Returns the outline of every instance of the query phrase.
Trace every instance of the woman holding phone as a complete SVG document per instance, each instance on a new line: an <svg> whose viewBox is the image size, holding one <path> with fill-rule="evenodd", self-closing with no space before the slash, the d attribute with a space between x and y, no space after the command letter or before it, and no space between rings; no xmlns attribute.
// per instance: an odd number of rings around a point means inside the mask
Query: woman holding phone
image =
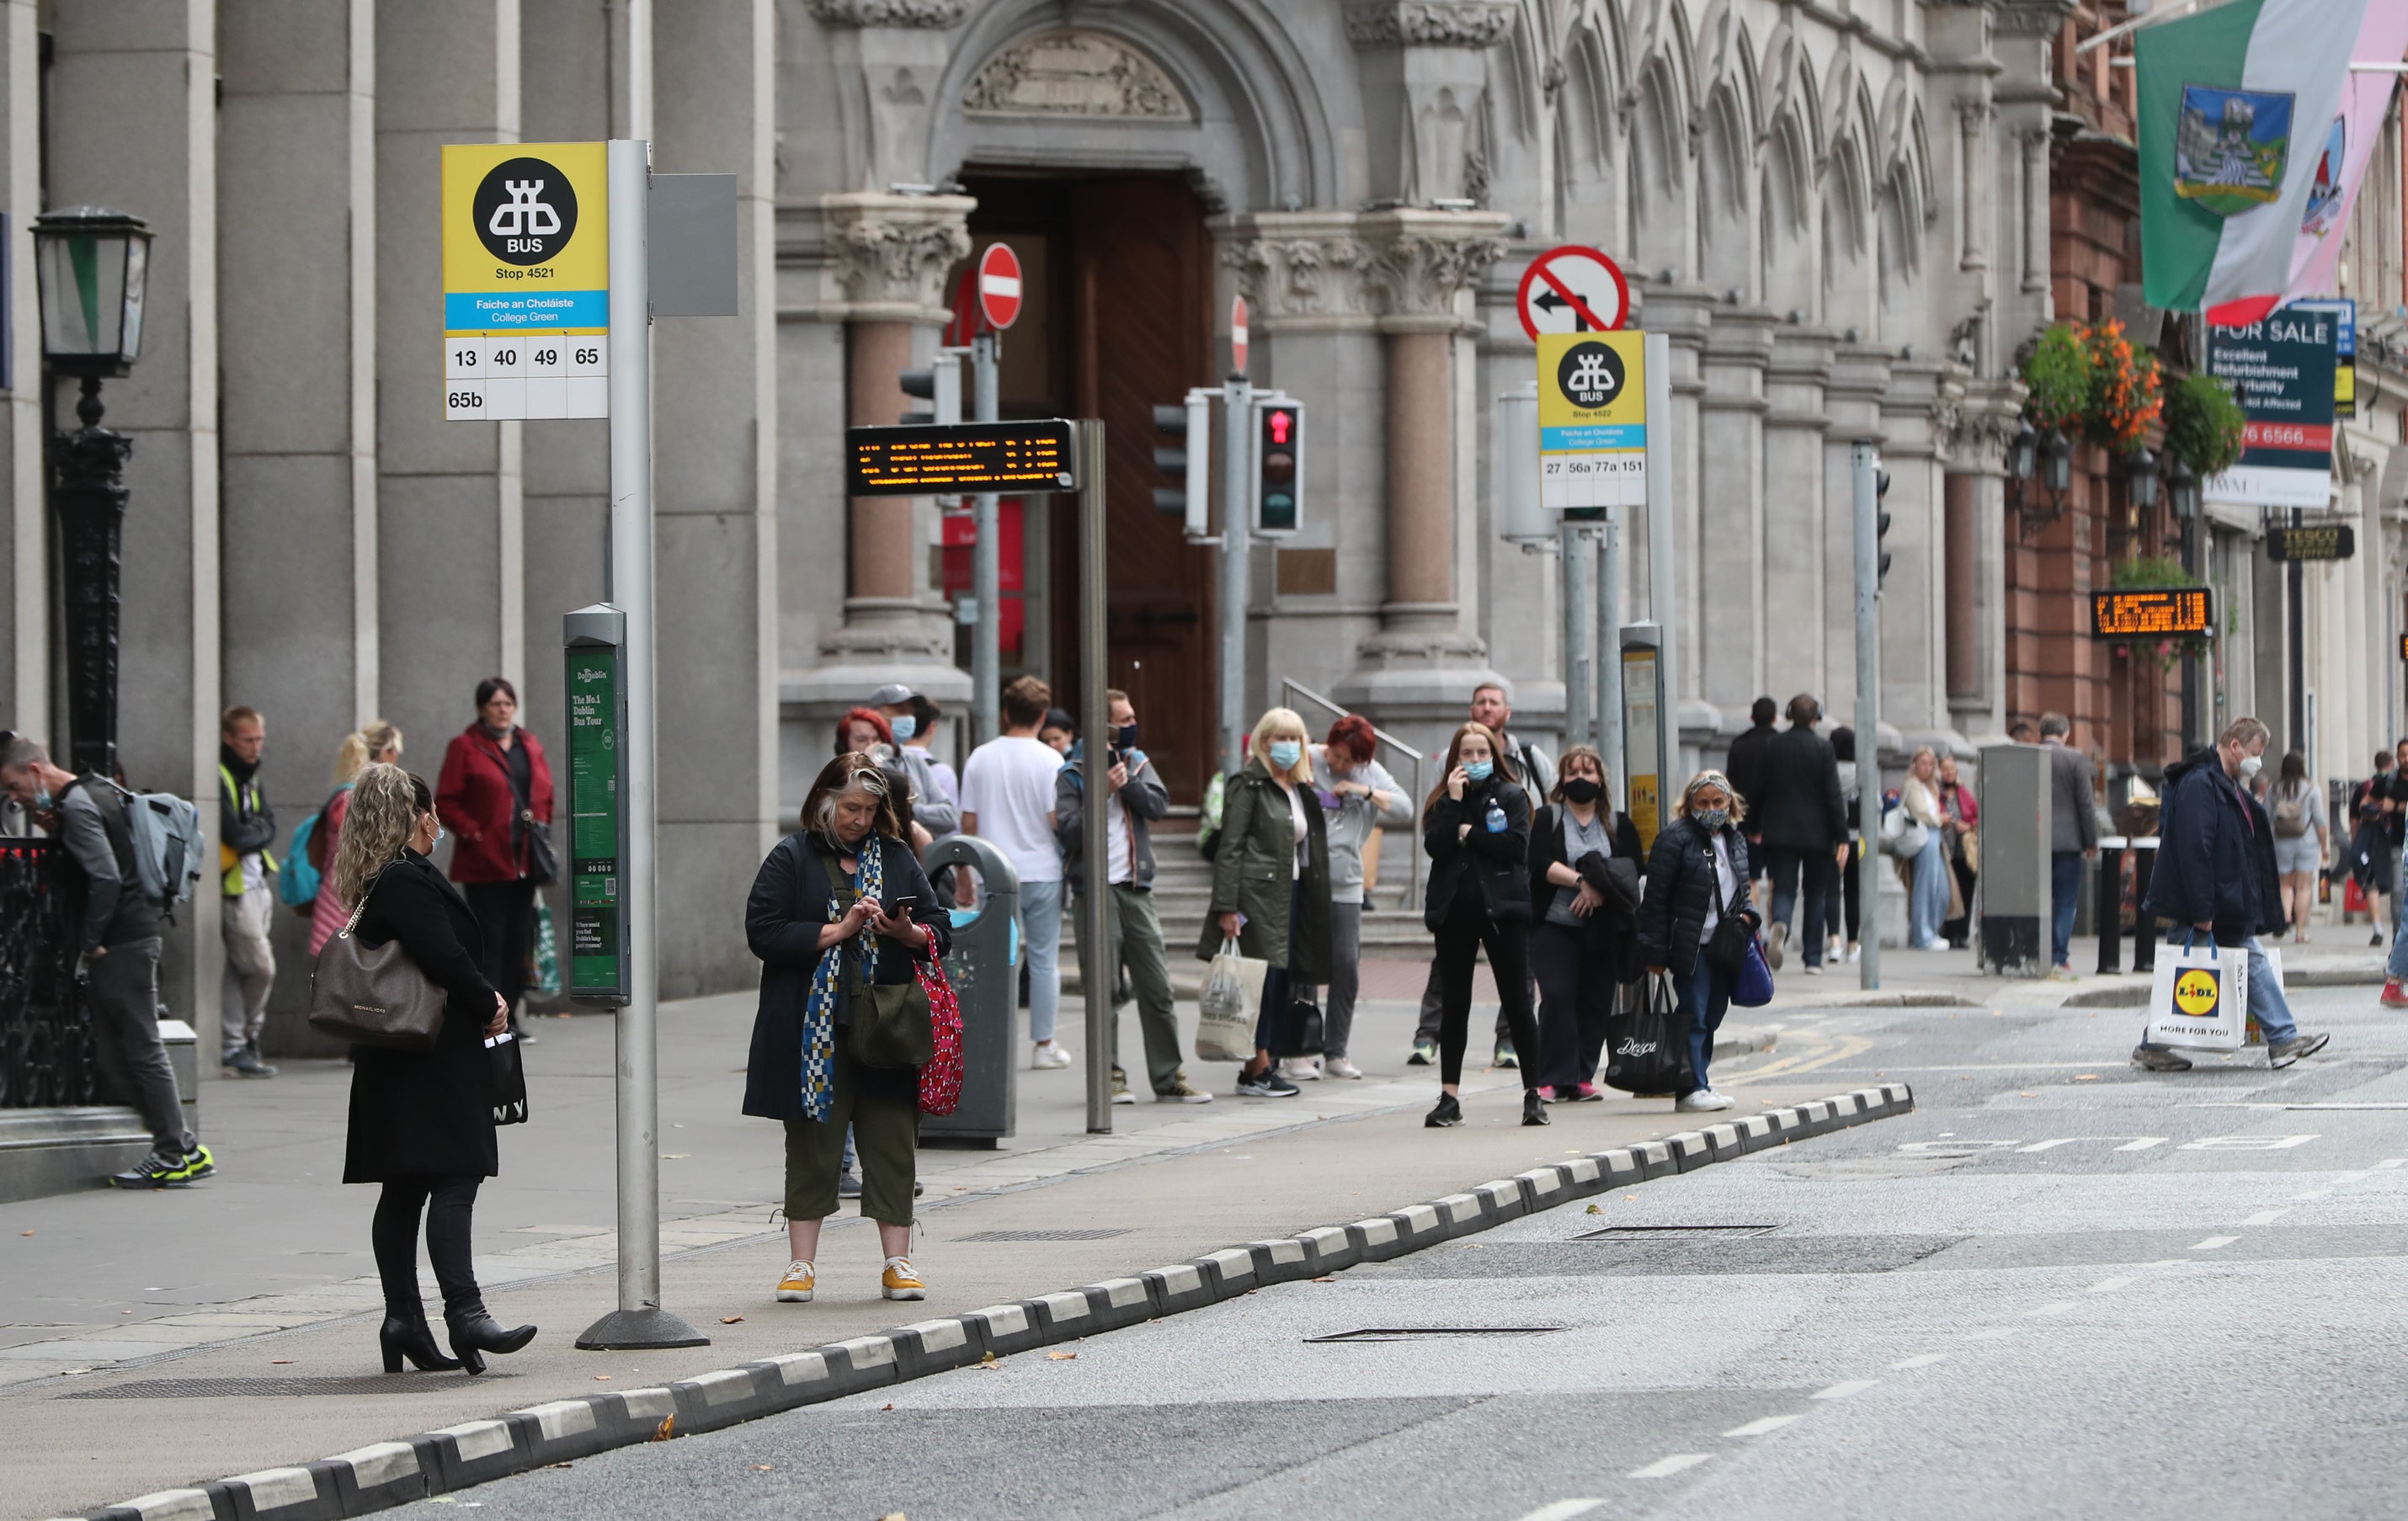
<svg viewBox="0 0 2408 1521"><path fill-rule="evenodd" d="M852 1127L860 1154L863 1214L878 1221L882 1252L882 1295L888 1300L923 1300L925 1287L908 1257L913 1208L919 1070L864 1066L849 1052L848 1031L873 986L909 986L920 961L942 958L950 938L896 812L894 778L867 755L853 751L827 761L804 801L800 828L772 849L757 875L747 906L747 943L765 965L742 1112L782 1121L785 1129L785 1206L792 1259L776 1290L781 1302L809 1302L815 1292L815 1258L823 1219L836 1210L847 1127Z"/></svg>
<svg viewBox="0 0 2408 1521"><path fill-rule="evenodd" d="M1550 1123L1539 1091L1538 1056L1541 1049L1529 993L1527 938L1532 908L1527 860L1533 816L1529 797L1497 763L1502 749L1492 731L1477 721L1462 724L1449 744L1440 782L1424 803L1425 848L1433 862L1425 903L1425 923L1433 931L1441 1001L1440 1032L1441 1096L1426 1118L1427 1128L1446 1128L1463 1123L1458 1096L1478 953L1484 947L1516 1052L1526 1053L1522 1124L1540 1127Z"/></svg>

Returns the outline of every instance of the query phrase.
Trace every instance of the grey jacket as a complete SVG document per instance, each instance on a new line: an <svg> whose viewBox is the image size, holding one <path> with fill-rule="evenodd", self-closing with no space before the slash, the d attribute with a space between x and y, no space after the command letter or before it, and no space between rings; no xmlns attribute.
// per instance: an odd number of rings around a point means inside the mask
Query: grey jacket
<svg viewBox="0 0 2408 1521"><path fill-rule="evenodd" d="M1348 777L1391 797L1386 810L1375 810L1369 799L1348 794L1335 810L1325 808L1331 897L1333 903L1360 903L1364 882L1363 847L1375 828L1410 826L1414 820L1414 802L1374 758L1360 774ZM1327 791L1329 781L1326 745L1311 746L1318 789Z"/></svg>
<svg viewBox="0 0 2408 1521"><path fill-rule="evenodd" d="M57 798L60 841L88 880L79 947L87 956L94 947L157 939L161 933L159 911L141 893L122 798L95 777L84 776Z"/></svg>
<svg viewBox="0 0 2408 1521"><path fill-rule="evenodd" d="M2053 852L2086 851L2096 847L2099 837L2090 760L2079 751L2060 743L2049 743L2052 787L2052 829L2050 848Z"/></svg>
<svg viewBox="0 0 2408 1521"><path fill-rule="evenodd" d="M910 746L895 746L893 749L896 759L910 784L912 820L927 830L933 840L942 840L960 832L960 811L935 781L928 754Z"/></svg>
<svg viewBox="0 0 2408 1521"><path fill-rule="evenodd" d="M1168 808L1167 788L1141 749L1130 752L1139 762L1117 795L1132 832L1131 885L1150 888L1156 872L1156 860L1150 843L1150 822L1164 817ZM1063 854L1065 879L1075 886L1082 881L1083 808L1082 745L1075 747L1056 775L1055 833Z"/></svg>
<svg viewBox="0 0 2408 1521"><path fill-rule="evenodd" d="M1523 740L1509 732L1499 736L1506 747L1506 759L1514 779L1523 787L1535 807L1553 790L1556 778L1554 763L1542 747Z"/></svg>

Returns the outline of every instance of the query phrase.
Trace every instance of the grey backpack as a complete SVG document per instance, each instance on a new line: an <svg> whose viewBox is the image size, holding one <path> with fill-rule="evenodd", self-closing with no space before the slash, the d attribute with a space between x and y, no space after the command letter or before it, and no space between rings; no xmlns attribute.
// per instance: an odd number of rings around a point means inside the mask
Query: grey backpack
<svg viewBox="0 0 2408 1521"><path fill-rule="evenodd" d="M201 877L206 848L198 808L192 802L168 793L136 793L112 783L108 784L122 802L140 891L144 899L165 912L189 900Z"/></svg>

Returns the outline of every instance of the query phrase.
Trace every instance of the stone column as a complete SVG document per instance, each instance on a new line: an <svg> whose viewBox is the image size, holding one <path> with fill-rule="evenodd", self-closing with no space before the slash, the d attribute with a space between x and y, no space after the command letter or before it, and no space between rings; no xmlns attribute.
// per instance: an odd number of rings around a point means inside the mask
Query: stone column
<svg viewBox="0 0 2408 1521"><path fill-rule="evenodd" d="M1854 505L1852 452L1855 443L1882 441L1881 399L1888 388L1892 357L1886 349L1844 342L1836 347L1826 390L1828 422L1824 448L1824 491L1830 526L1822 542L1820 606L1827 647L1834 652L1828 667L1827 705L1836 720L1853 725L1857 687L1856 676ZM1896 744L1896 717L1884 711L1884 726L1890 746ZM1871 740L1858 735L1858 756L1863 762L1872 760Z"/></svg>
<svg viewBox="0 0 2408 1521"><path fill-rule="evenodd" d="M1764 501L1762 547L1765 603L1770 626L1765 644L1763 689L1780 702L1801 690L1817 694L1836 720L1841 712L1830 697L1835 667L1854 664L1854 640L1834 647L1821 609L1826 547L1835 535L1845 539L1852 532L1850 504L1827 495L1824 463L1826 432L1831 424L1825 392L1835 358L1835 335L1826 330L1795 325L1772 329L1770 360L1766 366L1763 448Z"/></svg>
<svg viewBox="0 0 2408 1521"><path fill-rule="evenodd" d="M498 673L526 690L521 421L445 421L441 407L440 249L438 245L440 149L444 143L520 141L519 0L444 0L438 5L381 4L376 15L376 217L384 233L377 273L379 541L382 652L379 688L382 717L404 727L415 762L439 764L441 746L470 721L475 682ZM540 734L556 747L566 735Z"/></svg>
<svg viewBox="0 0 2408 1521"><path fill-rule="evenodd" d="M662 793L659 811L663 997L724 990L749 977L742 925L725 908L741 900L772 838L778 806L776 348L773 161L775 148L773 0L681 0L676 23L655 32L655 171L737 174L739 316L662 319L654 327L656 531L660 731L665 736L710 735L710 760Z"/></svg>
<svg viewBox="0 0 2408 1521"><path fill-rule="evenodd" d="M1698 606L1701 615L1699 687L1706 701L1726 715L1744 714L1756 696L1766 691L1767 647L1783 634L1783 616L1767 604L1768 530L1765 370L1772 353L1774 315L1760 307L1727 305L1716 307L1702 349L1700 417Z"/></svg>
<svg viewBox="0 0 2408 1521"><path fill-rule="evenodd" d="M1885 504L1893 524L1883 544L1894 560L1884 586L1881 611L1884 718L1898 728L1908 744L1954 742L1946 704L1946 621L1941 595L1944 583L1941 437L1954 426L1962 372L1951 365L1900 360L1892 365L1892 385L1882 399L1883 462L1892 480Z"/></svg>
<svg viewBox="0 0 2408 1521"><path fill-rule="evenodd" d="M1398 209L1364 214L1355 223L1366 259L1367 291L1383 342L1387 582L1379 630L1358 647L1358 665L1334 695L1342 703L1393 717L1436 723L1460 712L1473 686L1489 676L1484 641L1465 626L1458 587L1459 527L1485 520L1475 505L1483 496L1472 477L1471 430L1456 362L1470 363L1469 281L1501 254L1505 216L1490 213Z"/></svg>
<svg viewBox="0 0 2408 1521"><path fill-rule="evenodd" d="M0 212L7 217L12 279L0 296L20 318L10 332L10 387L0 393L0 475L8 484L10 571L0 582L0 709L14 729L49 737L50 685L46 505L39 324L29 226L42 208L37 123L32 107L40 95L36 0L0 0L0 94L13 108L0 115Z"/></svg>
<svg viewBox="0 0 2408 1521"><path fill-rule="evenodd" d="M2005 505L2004 450L2018 425L2021 403L2013 381L2000 378L1969 383L1954 426L1946 438L1950 490L1962 492L1961 520L1954 496L1947 528L1949 564L1965 566L1962 587L1971 604L1962 612L1961 627L1970 633L1971 647L1962 652L1962 666L1971 679L1959 687L1958 619L1952 618L1948 704L1952 727L1975 741L2003 733L2009 716L2006 679L2006 556L2000 549L2012 531ZM1952 569L1949 594L1954 604L1961 579ZM1969 540L1960 549L1956 538L1961 527Z"/></svg>
<svg viewBox="0 0 2408 1521"><path fill-rule="evenodd" d="M1675 455L1670 524L1660 525L1674 534L1677 624L1670 636L1678 640L1675 668L1683 775L1709 759L1720 764L1719 746L1745 726L1747 698L1728 716L1705 697L1706 544L1703 528L1705 353L1712 330L1726 310L1713 292L1702 287L1641 282L1642 311L1631 323L1644 331L1667 333L1672 365L1670 383ZM1626 554L1633 577L1643 587L1647 578L1648 536L1659 528L1640 511L1631 515L1644 529L1631 537ZM1631 605L1635 609L1648 599L1635 599ZM1644 617L1656 618L1652 605Z"/></svg>
<svg viewBox="0 0 2408 1521"><path fill-rule="evenodd" d="M821 220L831 273L842 297L819 306L820 318L840 317L846 324L845 420L850 425L894 425L911 404L899 389L899 377L914 356L916 329L936 328L950 317L943 304L945 277L971 249L966 221L976 203L967 196L833 193L821 198ZM852 501L846 550L850 570L841 626L819 641L820 665L786 682L786 700L801 704L803 719L840 713L886 682L902 681L923 688L950 706L968 699L968 676L953 665L952 634L943 598L928 582L925 535L917 525L933 512L925 499L881 497Z"/></svg>
<svg viewBox="0 0 2408 1521"><path fill-rule="evenodd" d="M154 234L149 265L142 353L132 377L106 383L107 425L134 438L122 548L120 758L136 787L171 789L215 807L220 699L219 349L214 9L208 0L136 6L68 5L53 10L47 197L50 205L105 204L144 217ZM215 1048L222 947L218 895L206 880L170 934L162 968L162 998L173 1014L194 1024L203 1052ZM236 552L266 552L266 547L234 546Z"/></svg>

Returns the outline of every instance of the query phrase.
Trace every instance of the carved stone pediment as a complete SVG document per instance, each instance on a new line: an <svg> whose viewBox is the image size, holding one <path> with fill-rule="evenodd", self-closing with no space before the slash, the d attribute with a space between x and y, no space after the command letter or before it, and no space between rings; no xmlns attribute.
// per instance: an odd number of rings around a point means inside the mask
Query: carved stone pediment
<svg viewBox="0 0 2408 1521"><path fill-rule="evenodd" d="M972 248L966 222L976 203L965 196L902 196L867 192L822 196L831 260L838 278L857 317L919 321L942 320L945 276Z"/></svg>
<svg viewBox="0 0 2408 1521"><path fill-rule="evenodd" d="M1037 33L1013 42L991 57L975 74L962 102L966 111L986 115L1134 119L1171 121L1192 121L1195 112L1163 66L1125 40L1093 29L1063 28Z"/></svg>
<svg viewBox="0 0 2408 1521"><path fill-rule="evenodd" d="M1502 40L1513 27L1514 7L1500 0L1378 0L1374 3L1347 5L1343 15L1349 38L1358 47L1383 46L1489 48Z"/></svg>
<svg viewBox="0 0 2408 1521"><path fill-rule="evenodd" d="M809 7L814 18L825 25L858 28L889 27L918 29L949 29L959 21L968 7L968 0L810 0Z"/></svg>

